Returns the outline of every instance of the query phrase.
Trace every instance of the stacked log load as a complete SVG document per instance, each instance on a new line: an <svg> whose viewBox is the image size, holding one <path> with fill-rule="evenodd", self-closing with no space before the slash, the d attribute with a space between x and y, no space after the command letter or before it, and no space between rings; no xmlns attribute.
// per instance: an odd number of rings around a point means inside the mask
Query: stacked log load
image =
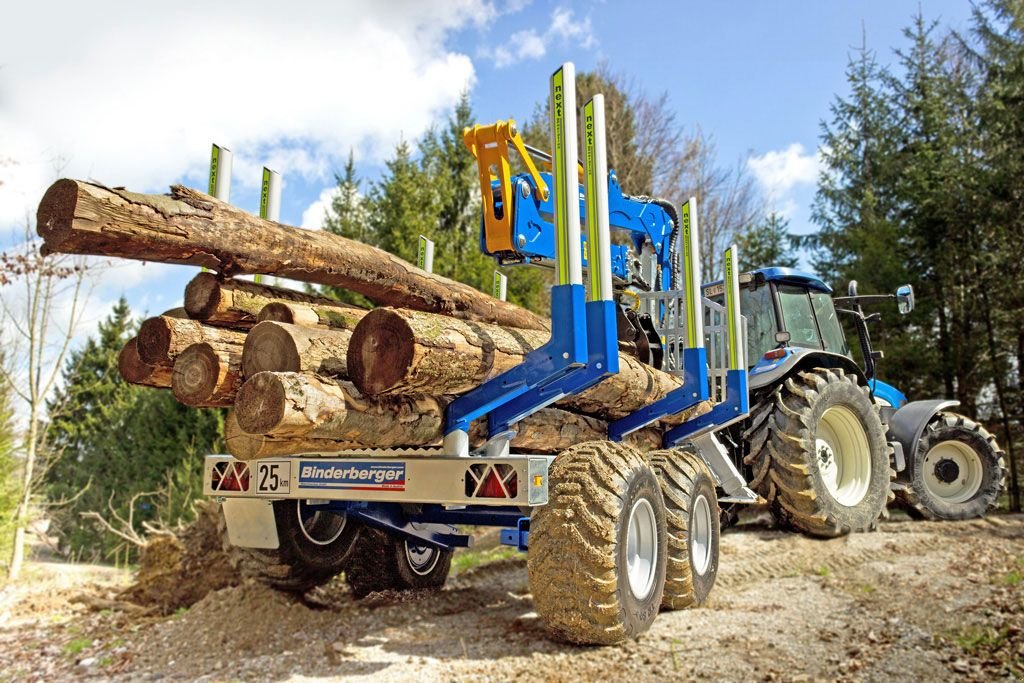
<svg viewBox="0 0 1024 683"><path fill-rule="evenodd" d="M201 266L216 272L200 272L184 289L184 307L147 320L120 353L119 370L128 383L172 391L178 401L193 407L229 407L225 434L228 451L242 459L372 448L435 446L442 441L444 408L453 399L518 364L550 337L548 321L526 310L418 268L386 252L325 232L299 229L260 219L194 190L175 185L169 195L142 195L81 181L60 180L47 191L37 212L38 228L46 251L95 255ZM553 454L582 441L606 438L608 422L639 409L679 386L678 378L620 354L620 372L588 390L530 416L516 425L512 447L522 451ZM313 294L235 278L242 273L274 275L358 292L379 307L368 311ZM646 449L659 447L662 429L688 418L680 414L629 437ZM470 440L477 446L486 440L486 425L474 423Z"/></svg>

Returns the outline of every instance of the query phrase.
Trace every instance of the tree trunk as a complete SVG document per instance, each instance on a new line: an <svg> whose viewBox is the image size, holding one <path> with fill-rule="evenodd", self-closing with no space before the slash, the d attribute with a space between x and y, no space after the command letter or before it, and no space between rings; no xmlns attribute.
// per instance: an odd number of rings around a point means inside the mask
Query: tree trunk
<svg viewBox="0 0 1024 683"><path fill-rule="evenodd" d="M438 395L465 393L483 382L520 363L528 352L548 342L549 333L531 330L514 330L482 323L472 323L415 311L390 309L375 309L366 315L357 327L349 344L348 365L349 376L358 389L368 395L399 395L419 393ZM620 354L620 371L585 392L563 399L558 405L583 414L618 419L663 397L681 385L680 379L640 362L634 357ZM663 419L664 424L676 425L688 418L689 412Z"/></svg>
<svg viewBox="0 0 1024 683"><path fill-rule="evenodd" d="M125 381L132 384L157 388L171 388L173 367L168 365L150 365L143 362L138 354L137 339L133 337L125 345L119 355L118 362L119 372Z"/></svg>
<svg viewBox="0 0 1024 683"><path fill-rule="evenodd" d="M202 272L190 281L185 289L184 302L188 317L211 324L244 329L250 328L258 322L258 314L266 305L279 301L329 305L333 303L329 299L296 291L238 279L222 279L210 272Z"/></svg>
<svg viewBox="0 0 1024 683"><path fill-rule="evenodd" d="M498 326L464 321L415 311L378 308L368 313L353 332L348 358L348 374L361 392L370 396L422 393L437 395L466 393L492 377L519 364L528 352L545 344L551 336L545 331L507 329Z"/></svg>
<svg viewBox="0 0 1024 683"><path fill-rule="evenodd" d="M241 367L241 354L236 351L217 349L211 343L203 342L190 346L178 355L174 363L172 376L172 391L178 401L192 407L227 407L233 404L237 391L242 382Z"/></svg>
<svg viewBox="0 0 1024 683"><path fill-rule="evenodd" d="M381 305L404 307L519 328L544 329L549 325L543 318L463 284L424 271L384 251L325 231L303 230L264 220L195 190L173 185L170 196L137 194L82 181L62 179L52 185L42 199L37 214L37 228L49 252L76 253L203 266L227 276L238 274L270 274L354 291Z"/></svg>
<svg viewBox="0 0 1024 683"><path fill-rule="evenodd" d="M260 458L284 456L313 453L332 453L360 448L358 443L323 439L309 439L297 438L275 439L261 435L249 434L241 430L232 410L225 419L225 445L228 453L241 460L252 460Z"/></svg>
<svg viewBox="0 0 1024 683"><path fill-rule="evenodd" d="M256 325L246 337L242 353L242 368L244 376L248 378L265 371L282 372L305 372L334 377L348 377L347 355L352 332L341 329L312 328L277 322L265 321Z"/></svg>
<svg viewBox="0 0 1024 683"><path fill-rule="evenodd" d="M369 448L409 447L439 445L443 435L443 413L445 401L429 397L371 400L362 398L348 382L325 381L309 375L264 372L246 381L237 396L234 415L240 430L246 433L259 434L274 441L301 440L312 445L328 442L353 442ZM514 449L543 453L556 453L576 443L607 438L607 423L599 419L550 408L526 418L513 427L516 432L511 444ZM644 448L658 448L661 443L661 433L655 429L644 429L630 436L630 441ZM482 446L487 434L482 420L471 429L471 444ZM294 452L310 450L304 446Z"/></svg>
<svg viewBox="0 0 1024 683"><path fill-rule="evenodd" d="M245 339L245 334L237 331L209 326L193 320L161 316L147 319L140 327L137 339L137 345L139 356L143 362L152 365L164 365L171 366L178 355L191 345L199 343L208 343L219 352L240 352Z"/></svg>
<svg viewBox="0 0 1024 683"><path fill-rule="evenodd" d="M368 312L364 309L345 306L339 303L329 305L323 304L308 304L293 302L273 302L265 306L258 315L258 321L269 321L300 325L307 327L321 327L353 331L359 322Z"/></svg>

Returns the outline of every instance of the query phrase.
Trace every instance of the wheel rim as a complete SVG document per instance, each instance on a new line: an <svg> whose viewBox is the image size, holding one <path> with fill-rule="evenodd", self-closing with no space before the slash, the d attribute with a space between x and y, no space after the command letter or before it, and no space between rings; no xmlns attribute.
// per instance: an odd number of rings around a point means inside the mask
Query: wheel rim
<svg viewBox="0 0 1024 683"><path fill-rule="evenodd" d="M965 502L974 497L981 488L984 473L982 459L975 450L968 445L958 441L944 441L933 446L926 454L923 462L922 479L930 494L948 504L957 504Z"/></svg>
<svg viewBox="0 0 1024 683"><path fill-rule="evenodd" d="M821 477L827 491L839 504L850 507L859 504L868 492L871 476L871 453L866 432L860 420L852 410L844 406L832 406L825 410L818 424L815 446L816 459Z"/></svg>
<svg viewBox="0 0 1024 683"><path fill-rule="evenodd" d="M315 545L324 546L331 544L339 538L345 529L347 522L347 516L313 510L301 499L296 507L297 518L299 523L299 528L304 538Z"/></svg>
<svg viewBox="0 0 1024 683"><path fill-rule="evenodd" d="M701 576L707 572L712 560L712 521L710 504L704 495L699 495L694 504L690 533L691 562L694 573Z"/></svg>
<svg viewBox="0 0 1024 683"><path fill-rule="evenodd" d="M627 530L627 573L630 590L636 599L643 600L650 594L654 586L658 557L657 540L657 520L651 503L646 499L642 498L635 503L630 511Z"/></svg>
<svg viewBox="0 0 1024 683"><path fill-rule="evenodd" d="M415 574L422 576L428 575L436 566L440 558L440 552L435 548L429 546L411 543L407 539L404 544L406 558L410 568Z"/></svg>

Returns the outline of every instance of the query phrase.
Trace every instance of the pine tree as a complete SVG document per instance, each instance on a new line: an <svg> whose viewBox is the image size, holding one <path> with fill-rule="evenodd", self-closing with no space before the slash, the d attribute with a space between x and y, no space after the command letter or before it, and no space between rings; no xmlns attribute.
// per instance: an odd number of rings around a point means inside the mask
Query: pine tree
<svg viewBox="0 0 1024 683"><path fill-rule="evenodd" d="M175 507L190 516L166 491L167 472L182 465L190 452L215 452L223 427L219 411L190 409L180 404L167 392L132 386L122 380L117 369L117 356L124 343L134 334L136 324L123 297L80 350L75 351L67 362L62 384L47 405L55 416L49 432L50 443L47 452L54 454L45 471L46 495L55 506L52 518L53 528L70 554L98 559L108 556L121 544L81 519L80 512L95 511L108 516L108 504L124 518L133 495L152 491L153 496L138 500L134 516L136 524L159 517L162 507ZM175 495L195 497L201 485L201 463L194 457L189 462L190 479L187 493L179 482Z"/></svg>
<svg viewBox="0 0 1024 683"><path fill-rule="evenodd" d="M330 209L326 213L323 225L324 229L334 234L362 242L367 242L370 230L367 200L360 192L360 180L357 175L353 153L351 149L342 175L334 174L337 185L335 193L332 197ZM322 293L349 304L366 307L370 305L368 300L360 294L343 289L324 286L320 289Z"/></svg>
<svg viewBox="0 0 1024 683"><path fill-rule="evenodd" d="M789 221L776 212L771 212L764 220L753 225L737 238L742 270L749 270L774 266L794 268L798 265L799 260L793 249L793 240L788 231Z"/></svg>

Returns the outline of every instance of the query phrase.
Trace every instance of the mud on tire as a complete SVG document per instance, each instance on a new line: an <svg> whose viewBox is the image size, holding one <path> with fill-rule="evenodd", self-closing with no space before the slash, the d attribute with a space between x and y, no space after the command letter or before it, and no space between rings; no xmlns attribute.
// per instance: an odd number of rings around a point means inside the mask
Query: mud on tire
<svg viewBox="0 0 1024 683"><path fill-rule="evenodd" d="M341 572L361 532L361 525L348 520L344 516L307 509L303 501L291 500L273 501L274 512L280 546L275 550L236 548L241 571L248 576L252 576L279 590L303 593L325 583Z"/></svg>
<svg viewBox="0 0 1024 683"><path fill-rule="evenodd" d="M362 598L374 592L387 591L421 591L438 590L443 587L450 570L453 552L415 543L395 536L383 530L365 527L356 542L353 552L345 567L345 578L355 598Z"/></svg>
<svg viewBox="0 0 1024 683"><path fill-rule="evenodd" d="M580 444L564 451L553 462L549 471L549 503L536 509L531 520L528 561L529 582L536 610L556 635L575 643L612 644L644 633L656 617L662 600L667 552L665 511L658 477L644 456L630 445L597 441ZM629 552L630 522L634 523L634 543L644 549L634 554ZM634 581L630 580L629 567L634 567Z"/></svg>
<svg viewBox="0 0 1024 683"><path fill-rule="evenodd" d="M995 505L1005 483L1006 466L1003 453L992 434L975 422L963 416L951 413L939 413L927 426L918 442L916 451L908 457L907 469L901 473L896 496L909 514L915 518L956 520L980 517Z"/></svg>
<svg viewBox="0 0 1024 683"><path fill-rule="evenodd" d="M715 583L719 558L720 518L713 476L699 455L689 447L649 452L648 458L658 475L665 504L668 536L665 588L662 599L662 608L671 610L703 605Z"/></svg>
<svg viewBox="0 0 1024 683"><path fill-rule="evenodd" d="M886 440L886 428L866 388L859 384L856 377L837 369L818 368L793 374L776 390L762 399L752 410L749 426L743 435L749 449L744 462L751 467L750 486L768 501L778 523L816 536L831 537L874 528L893 495L890 489L895 473L891 466L891 449Z"/></svg>

